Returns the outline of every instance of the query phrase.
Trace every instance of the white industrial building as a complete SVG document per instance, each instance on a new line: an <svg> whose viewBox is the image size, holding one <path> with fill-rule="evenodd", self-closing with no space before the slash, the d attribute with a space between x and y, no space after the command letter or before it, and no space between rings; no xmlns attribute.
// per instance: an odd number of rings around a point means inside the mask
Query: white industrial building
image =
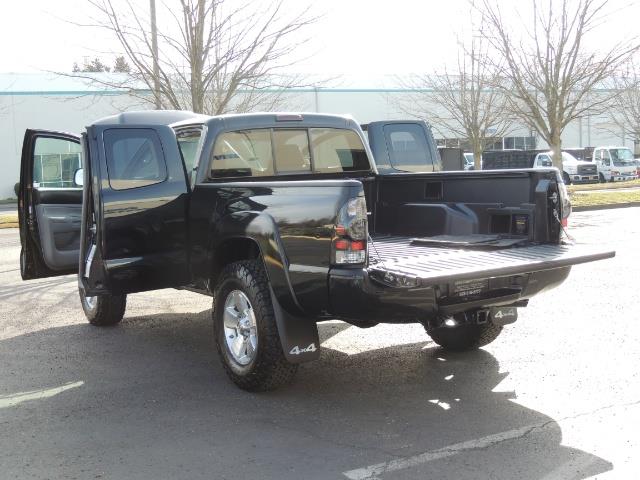
<svg viewBox="0 0 640 480"><path fill-rule="evenodd" d="M0 74L0 199L14 197L14 186L19 178L21 148L24 132L28 128L78 132L98 118L122 111L149 108L149 104L141 104L140 99L118 90L109 90L91 85L80 79L57 75L37 74ZM407 90L390 88L377 88L368 81L352 82L348 88L299 89L288 91L283 97L281 109L328 113L349 114L362 123L378 120L407 118L396 108L398 97L411 94ZM563 138L563 147L592 147L608 144L623 145L633 148L635 142L622 131L605 127L606 117L586 117L575 122L566 129ZM546 148L545 144L525 128L516 126L510 136L496 143L495 148ZM436 139L441 135L435 130Z"/></svg>

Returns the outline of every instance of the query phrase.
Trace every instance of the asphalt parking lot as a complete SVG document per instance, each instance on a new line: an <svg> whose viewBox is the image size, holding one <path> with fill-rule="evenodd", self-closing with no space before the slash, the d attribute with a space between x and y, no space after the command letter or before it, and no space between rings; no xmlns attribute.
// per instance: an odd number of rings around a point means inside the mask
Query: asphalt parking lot
<svg viewBox="0 0 640 480"><path fill-rule="evenodd" d="M84 321L73 276L21 282L18 267L19 243L17 229L0 230L0 478L155 479L483 479L631 479L640 476L640 207L577 213L570 218L570 232L581 243L605 243L618 251L615 259L577 266L563 286L536 297L494 344L472 354L447 354L433 344L420 326L379 326L365 331L337 321L321 325L323 352L319 361L302 366L292 386L268 394L248 394L228 382L213 348L208 298L192 293L168 290L130 296L125 320L117 328L93 329Z"/></svg>

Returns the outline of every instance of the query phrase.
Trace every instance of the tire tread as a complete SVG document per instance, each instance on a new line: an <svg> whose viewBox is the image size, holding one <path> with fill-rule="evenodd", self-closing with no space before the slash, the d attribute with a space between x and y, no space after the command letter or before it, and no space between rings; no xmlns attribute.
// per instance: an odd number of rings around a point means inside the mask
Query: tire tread
<svg viewBox="0 0 640 480"><path fill-rule="evenodd" d="M84 292L80 291L81 304L86 317L91 325L102 327L107 326L112 326L118 324L123 318L126 308L126 295L102 295L98 297L96 309L92 311L86 308L83 298Z"/></svg>
<svg viewBox="0 0 640 480"><path fill-rule="evenodd" d="M485 323L480 325L474 324L465 324L453 327L439 327L431 329L426 329L428 334L434 342L446 350L455 351L463 351L474 350L485 346L491 343L499 336L503 329L503 325L497 325L490 320Z"/></svg>
<svg viewBox="0 0 640 480"><path fill-rule="evenodd" d="M214 337L218 352L226 373L235 384L242 389L255 392L273 390L290 382L293 378L297 370L297 365L289 363L286 359L282 348L270 295L269 283L265 270L260 262L256 260L246 260L229 264L222 272L214 295L213 304ZM216 303L224 301L220 297L229 279L234 279L240 282L250 297L258 325L258 356L250 372L245 375L239 374L232 369L226 350L222 315L216 315Z"/></svg>

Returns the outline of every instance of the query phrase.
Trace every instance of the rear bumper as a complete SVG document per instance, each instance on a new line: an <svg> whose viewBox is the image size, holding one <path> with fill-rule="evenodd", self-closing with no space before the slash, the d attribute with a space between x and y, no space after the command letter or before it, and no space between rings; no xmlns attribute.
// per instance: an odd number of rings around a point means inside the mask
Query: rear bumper
<svg viewBox="0 0 640 480"><path fill-rule="evenodd" d="M331 269L329 276L329 295L331 306L331 314L336 318L361 325L381 323L413 323L427 321L439 315L451 315L455 313L495 306L520 304L525 305L524 301L543 291L556 287L566 279L570 271L570 267L562 267L549 270L516 275L486 278L486 288L480 292L465 296L460 296L455 281L438 283L433 285L407 288L387 285L372 277L367 269Z"/></svg>
<svg viewBox="0 0 640 480"><path fill-rule="evenodd" d="M493 306L512 305L558 285L566 279L573 265L612 257L616 253L584 245L542 244L494 250L483 250L429 247L414 243L410 237L386 237L373 240L369 268L332 268L329 272L329 291L330 313L335 317L355 323L409 323L426 320L438 315L446 315Z"/></svg>

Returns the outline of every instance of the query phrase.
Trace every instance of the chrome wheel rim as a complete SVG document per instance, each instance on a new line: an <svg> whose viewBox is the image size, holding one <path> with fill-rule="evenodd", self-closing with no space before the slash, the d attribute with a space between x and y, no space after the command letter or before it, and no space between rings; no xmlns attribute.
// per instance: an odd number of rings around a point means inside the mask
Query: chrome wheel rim
<svg viewBox="0 0 640 480"><path fill-rule="evenodd" d="M84 301L87 308L87 309L92 310L96 307L97 303L97 296L84 296Z"/></svg>
<svg viewBox="0 0 640 480"><path fill-rule="evenodd" d="M257 327L255 315L251 304L247 296L241 290L233 290L227 296L225 301L223 318L225 339L227 348L234 361L243 366L248 365L255 357L257 350Z"/></svg>

